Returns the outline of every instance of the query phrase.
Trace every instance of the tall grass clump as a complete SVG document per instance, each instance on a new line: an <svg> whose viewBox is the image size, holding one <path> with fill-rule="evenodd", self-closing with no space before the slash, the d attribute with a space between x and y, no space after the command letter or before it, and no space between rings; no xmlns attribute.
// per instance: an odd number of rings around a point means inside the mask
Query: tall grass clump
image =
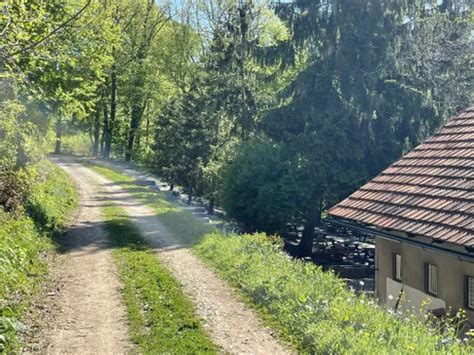
<svg viewBox="0 0 474 355"><path fill-rule="evenodd" d="M55 232L63 226L70 212L77 202L77 195L73 185L65 172L47 160L44 160L35 166L35 181L30 188L25 205L28 214L34 221L38 228L42 230L46 229L49 232Z"/></svg>
<svg viewBox="0 0 474 355"><path fill-rule="evenodd" d="M28 186L21 206L13 213L7 213L0 207L0 352L4 351L7 353L14 352L18 345L17 334L23 327L21 320L22 314L33 294L37 292L46 275L48 270L45 256L47 251L53 248L52 237L64 223L68 214L76 204L76 195L71 182L63 171L47 161L43 161L28 168L28 181L23 182Z"/></svg>
<svg viewBox="0 0 474 355"><path fill-rule="evenodd" d="M446 353L473 353L473 346L457 339L455 326L433 327L420 320L413 315L391 313L364 296L358 296L346 287L343 281L330 272L325 272L316 265L293 259L281 251L281 246L274 243L265 234L243 235L225 235L217 233L205 236L194 248L197 254L209 264L216 269L218 273L240 291L246 301L259 310L268 324L277 330L282 337L292 343L300 352L322 354L403 354L411 352L419 354Z"/></svg>

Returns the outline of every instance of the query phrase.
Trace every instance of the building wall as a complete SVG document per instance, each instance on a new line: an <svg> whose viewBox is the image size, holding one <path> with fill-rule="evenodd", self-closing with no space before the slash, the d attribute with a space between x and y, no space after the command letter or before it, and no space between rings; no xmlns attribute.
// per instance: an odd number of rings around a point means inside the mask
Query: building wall
<svg viewBox="0 0 474 355"><path fill-rule="evenodd" d="M376 238L376 294L382 304L393 305L399 294L388 295L388 288L392 292L397 289L397 281L393 281L393 256L395 252L402 256L401 268L402 280L399 287L405 284L413 299L408 302L401 300L411 306L419 309L421 298L432 299L432 306L427 308L437 308L444 303L455 310L466 307L465 294L466 283L465 276L474 276L474 263L462 261L456 258L429 250L424 250L420 247L381 238ZM425 293L425 266L428 262L437 266L438 282L438 292L436 298ZM470 324L474 324L474 311L466 310ZM408 308L407 304L403 304L403 308ZM421 291L416 293L413 289Z"/></svg>

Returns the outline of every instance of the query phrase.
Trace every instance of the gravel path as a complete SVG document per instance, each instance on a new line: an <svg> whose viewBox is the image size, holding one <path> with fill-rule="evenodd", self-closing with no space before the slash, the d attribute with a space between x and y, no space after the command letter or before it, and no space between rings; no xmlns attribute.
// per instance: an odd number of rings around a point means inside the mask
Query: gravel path
<svg viewBox="0 0 474 355"><path fill-rule="evenodd" d="M139 204L132 196L100 175L88 169L72 164L64 164L71 159L62 159L64 168L76 179L82 181L81 185L91 185L91 181L99 183L101 192L100 200L119 205L123 208L138 228L143 236L156 251L159 258L165 263L182 286L184 292L191 300L195 306L198 314L203 320L203 324L213 340L217 344L227 353L244 354L286 354L290 352L276 340L269 329L263 326L257 315L242 302L237 300L231 289L199 260L191 251L177 244L172 234L159 221L150 207Z"/></svg>
<svg viewBox="0 0 474 355"><path fill-rule="evenodd" d="M98 196L98 186L93 176L89 174L89 170L77 164L54 161L70 174L77 186L80 193L79 211L68 232L62 239L61 245L66 251L59 256L53 275L55 281L54 290L50 291L42 304L39 319L42 330L33 337L33 343L26 352L35 352L51 354L114 354L129 353L133 351L133 346L129 340L126 322L126 311L121 302L120 287L109 245L103 226L103 218L99 208L104 202Z"/></svg>

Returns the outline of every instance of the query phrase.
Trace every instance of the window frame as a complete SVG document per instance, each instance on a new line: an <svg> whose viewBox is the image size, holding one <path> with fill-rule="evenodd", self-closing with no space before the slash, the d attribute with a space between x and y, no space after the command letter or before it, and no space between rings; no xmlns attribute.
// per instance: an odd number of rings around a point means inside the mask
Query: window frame
<svg viewBox="0 0 474 355"><path fill-rule="evenodd" d="M465 277L466 281L465 285L466 289L465 293L466 299L466 308L470 310L474 310L474 276L466 275ZM470 299L470 283L472 286L472 299ZM471 283L472 281L472 285Z"/></svg>
<svg viewBox="0 0 474 355"><path fill-rule="evenodd" d="M426 272L425 271L426 279L426 292L431 295L436 296L437 296L439 291L438 282L438 269L437 265L429 263L427 263L425 268ZM432 274L434 270L434 276L433 278ZM434 284L435 288L432 283L434 280Z"/></svg>
<svg viewBox="0 0 474 355"><path fill-rule="evenodd" d="M393 266L392 264L393 270L393 280L402 282L402 255L399 253L393 253Z"/></svg>

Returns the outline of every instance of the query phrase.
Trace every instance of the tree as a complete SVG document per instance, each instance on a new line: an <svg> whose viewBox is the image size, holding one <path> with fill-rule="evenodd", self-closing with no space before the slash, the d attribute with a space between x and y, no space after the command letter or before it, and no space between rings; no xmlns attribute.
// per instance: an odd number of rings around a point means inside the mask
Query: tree
<svg viewBox="0 0 474 355"><path fill-rule="evenodd" d="M60 1L52 1L36 3L28 1L8 1L0 4L0 36L1 40L0 53L0 85L1 89L0 102L2 109L0 113L0 150L2 157L0 161L0 183L1 203L5 209L14 209L11 197L24 190L26 165L40 158L46 151L45 137L53 115L59 115L69 110L76 112L85 112L90 105L95 88L96 78L102 67L104 38L95 32L99 28L82 16L95 6L90 0L74 5ZM100 59L95 53L101 53Z"/></svg>
<svg viewBox="0 0 474 355"><path fill-rule="evenodd" d="M435 30L424 24L416 25L411 23L437 21L435 8L424 6L422 1L413 3L368 1L363 3L339 0L327 1L299 1L277 4L277 11L291 29L293 41L291 47L283 46L281 54L293 61L297 52L305 53L307 59L305 66L282 97L282 104L264 117L261 127L275 141L285 145L307 175L307 195L311 197L306 207L305 227L301 247L303 254L310 254L315 225L320 221L322 210L334 202L346 196L363 181L377 173L400 155L406 148L415 144L441 124L441 118L448 110L438 108L446 106L447 98L438 97L439 101L434 102L430 93L434 86L446 86L461 94L469 78L456 68L452 52L442 70L420 71L409 80L414 63L406 59L415 53L422 42L429 41L436 47L440 37L431 35ZM436 81L441 72L447 73L442 84L425 87L423 83ZM415 62L433 69L438 65L430 58ZM463 61L467 58L467 47L460 45L456 53ZM464 35L451 37L465 40L467 32L461 28ZM454 101L465 102L458 94Z"/></svg>
<svg viewBox="0 0 474 355"><path fill-rule="evenodd" d="M130 114L130 121L125 158L126 161L130 161L132 157L132 153L138 128L139 128L146 106L147 94L143 89L145 84L147 72L145 63L154 39L156 35L163 27L168 20L168 17L155 4L154 0L148 0L143 2L137 12L137 16L132 20L126 31L126 42L124 45L128 52L127 64L129 64L127 85L126 90L126 100Z"/></svg>
<svg viewBox="0 0 474 355"><path fill-rule="evenodd" d="M195 73L191 78L189 87L185 93L173 99L157 122L157 130L154 165L156 170L166 176L172 184L180 184L191 193L206 197L209 201L209 208L211 212L219 196L219 186L222 181L221 167L229 159L236 144L242 140L247 140L254 134L260 111L269 104L272 81L268 79L278 70L269 66L265 68L256 59L257 48L273 45L284 37L284 28L278 26L279 22L268 14L268 8L256 5L253 1L224 1L213 6L204 3L203 10L212 31L209 37L200 33L205 49L198 62L193 66ZM185 142L186 148L182 149L179 142ZM182 176L190 177L185 180L181 179ZM184 163L185 159L190 159L188 163ZM194 126L189 129L191 121Z"/></svg>

